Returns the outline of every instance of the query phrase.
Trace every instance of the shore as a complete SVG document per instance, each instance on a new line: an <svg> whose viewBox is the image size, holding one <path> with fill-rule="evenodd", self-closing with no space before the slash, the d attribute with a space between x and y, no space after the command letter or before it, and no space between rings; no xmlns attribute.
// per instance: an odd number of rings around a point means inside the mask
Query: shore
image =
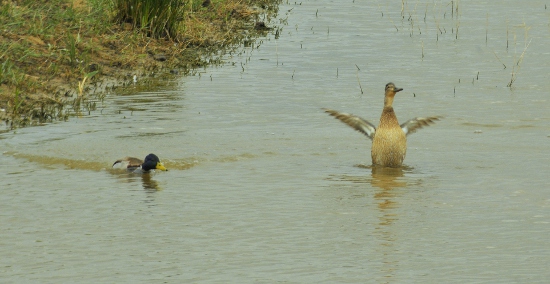
<svg viewBox="0 0 550 284"><path fill-rule="evenodd" d="M196 68L218 62L220 55L242 44L252 42L260 36L264 36L270 31L263 22L277 13L280 0L222 0L218 1L190 0L181 19L182 35L178 39L149 37L146 32L137 29L128 23L117 23L109 0L53 0L49 1L2 1L0 12L0 66L0 117L10 129L57 120L65 120L82 109L93 110L93 102L108 88L116 88L134 80L134 76L141 78L165 75L184 75Z"/></svg>

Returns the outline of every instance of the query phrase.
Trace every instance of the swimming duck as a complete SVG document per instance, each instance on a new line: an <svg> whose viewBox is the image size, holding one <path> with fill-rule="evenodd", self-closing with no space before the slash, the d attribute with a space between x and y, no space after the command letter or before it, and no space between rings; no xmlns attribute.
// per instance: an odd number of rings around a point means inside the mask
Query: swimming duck
<svg viewBox="0 0 550 284"><path fill-rule="evenodd" d="M428 126L441 118L440 116L422 117L414 118L400 125L399 124L392 105L395 95L404 89L395 87L395 83L386 83L384 105L378 128L368 121L360 117L351 114L343 113L329 109L323 109L328 113L366 136L373 141L371 152L373 166L396 167L401 167L406 154L406 136L425 126Z"/></svg>
<svg viewBox="0 0 550 284"><path fill-rule="evenodd" d="M150 154L145 157L144 162L140 159L132 157L126 157L122 159L115 161L112 167L114 167L118 164L126 168L129 172L138 173L148 173L156 169L164 171L168 171L167 170L155 154Z"/></svg>

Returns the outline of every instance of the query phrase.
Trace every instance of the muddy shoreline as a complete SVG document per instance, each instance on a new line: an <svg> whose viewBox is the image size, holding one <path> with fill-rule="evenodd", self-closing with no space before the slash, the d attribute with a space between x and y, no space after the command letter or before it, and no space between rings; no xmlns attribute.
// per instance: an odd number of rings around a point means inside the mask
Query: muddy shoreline
<svg viewBox="0 0 550 284"><path fill-rule="evenodd" d="M0 30L0 119L5 122L5 130L59 120L66 120L73 116L95 109L95 102L102 99L108 91L129 85L159 84L164 77L184 76L200 67L221 63L222 56L245 44L252 44L256 39L275 31L270 20L277 15L279 0L224 1L213 3L206 1L199 7L185 15L186 34L178 39L163 38L159 39L149 37L142 31L136 30L128 23L117 24L107 15L98 14L98 9L105 8L97 5L105 5L103 0L92 1L76 0L72 1L58 0L26 4L22 1L16 2L3 1L3 10L0 14L0 23L7 28ZM37 30L36 19L42 21L41 30ZM53 13L54 4L62 8Z"/></svg>

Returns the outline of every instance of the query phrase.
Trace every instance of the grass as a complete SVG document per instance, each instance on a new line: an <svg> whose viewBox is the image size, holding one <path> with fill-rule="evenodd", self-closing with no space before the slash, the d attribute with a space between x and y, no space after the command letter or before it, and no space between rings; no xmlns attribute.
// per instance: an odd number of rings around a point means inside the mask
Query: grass
<svg viewBox="0 0 550 284"><path fill-rule="evenodd" d="M141 78L147 74L167 72L175 68L183 75L194 68L218 61L211 56L219 56L244 41L252 41L259 35L264 35L269 31L256 31L253 24L260 19L276 13L280 0L163 0L124 1L120 0L28 0L10 1L0 0L0 118L12 128L46 122L56 119L65 119L78 114L77 107L88 110L93 108L94 103L90 101L90 94L106 88L106 82L118 82L120 86L136 74ZM160 61L155 59L159 55L166 60Z"/></svg>
<svg viewBox="0 0 550 284"><path fill-rule="evenodd" d="M149 36L156 38L168 38L175 39L179 38L179 33L183 19L184 18L180 16L185 14L186 10L191 11L196 11L201 5L203 1L191 0L186 1L176 0L115 0L114 5L116 13L115 19L121 23L127 22L132 24L133 28L143 31Z"/></svg>

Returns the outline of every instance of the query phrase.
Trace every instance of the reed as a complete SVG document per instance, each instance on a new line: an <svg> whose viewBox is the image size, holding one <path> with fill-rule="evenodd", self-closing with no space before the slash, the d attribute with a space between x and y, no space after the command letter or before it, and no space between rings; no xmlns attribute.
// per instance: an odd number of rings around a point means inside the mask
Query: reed
<svg viewBox="0 0 550 284"><path fill-rule="evenodd" d="M503 65L504 69L508 68L507 67L498 56L494 50L493 49L493 53L499 62Z"/></svg>
<svg viewBox="0 0 550 284"><path fill-rule="evenodd" d="M508 53L509 43L509 25L508 20L507 18L506 25L506 50Z"/></svg>
<svg viewBox="0 0 550 284"><path fill-rule="evenodd" d="M389 15L388 13L388 17L390 21L395 28L397 32L399 32L399 28L396 25L392 19ZM382 10L380 9L382 9L379 4L378 6L381 11L381 16L384 17L384 14Z"/></svg>
<svg viewBox="0 0 550 284"><path fill-rule="evenodd" d="M358 86L359 84L361 94L364 94L359 78L358 73L360 70L360 69L356 63L355 65L357 69L356 72L357 82L358 80Z"/></svg>
<svg viewBox="0 0 550 284"><path fill-rule="evenodd" d="M79 96L83 96L84 92L84 88L87 80L96 75L99 71L94 71L89 73L88 73L84 75L84 77L82 81L78 82Z"/></svg>
<svg viewBox="0 0 550 284"><path fill-rule="evenodd" d="M455 38L456 39L458 39L459 29L460 25L460 21L457 21L456 29Z"/></svg>
<svg viewBox="0 0 550 284"><path fill-rule="evenodd" d="M459 30L460 26L459 13L459 2L458 0L455 2L456 1L451 1L451 4L452 18L456 20L456 28L455 39L458 39ZM456 2L456 7L455 5Z"/></svg>
<svg viewBox="0 0 550 284"><path fill-rule="evenodd" d="M459 13L459 2L461 1L457 0L456 2L455 13L454 13L458 19Z"/></svg>
<svg viewBox="0 0 550 284"><path fill-rule="evenodd" d="M521 54L517 60L518 61L514 60L516 62L515 63L512 68L511 78L508 84L507 83L507 87L511 88L513 84L517 78L517 73L520 71L522 62L528 47L529 47L530 44L532 39L531 39L524 48Z"/></svg>
<svg viewBox="0 0 550 284"><path fill-rule="evenodd" d="M489 16L487 12L486 17L486 47L488 43L488 20Z"/></svg>
<svg viewBox="0 0 550 284"><path fill-rule="evenodd" d="M426 23L427 12L428 8L428 2L426 5L426 8L424 16L424 23Z"/></svg>

